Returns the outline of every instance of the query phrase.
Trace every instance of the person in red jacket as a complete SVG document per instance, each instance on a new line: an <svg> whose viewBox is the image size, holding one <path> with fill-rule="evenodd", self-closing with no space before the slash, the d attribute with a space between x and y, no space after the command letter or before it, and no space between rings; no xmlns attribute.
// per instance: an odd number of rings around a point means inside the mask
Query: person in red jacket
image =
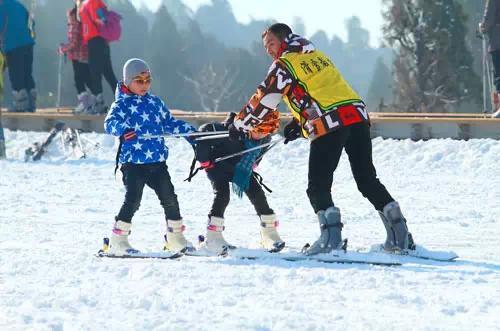
<svg viewBox="0 0 500 331"><path fill-rule="evenodd" d="M60 45L60 52L66 55L72 62L74 76L75 86L77 90L79 103L75 110L78 113L91 111L95 101L95 97L86 89L91 89L91 77L88 62L88 47L83 43L82 26L78 16L78 8L81 2L80 0L76 0L73 8L69 10L67 14L68 20L68 43Z"/></svg>
<svg viewBox="0 0 500 331"><path fill-rule="evenodd" d="M479 26L481 32L488 35L489 39L489 50L492 59L494 71L494 82L496 91L494 92L492 96L495 109L493 111L493 118L500 118L500 0L487 0L486 2L484 14L483 18Z"/></svg>
<svg viewBox="0 0 500 331"><path fill-rule="evenodd" d="M104 76L114 93L118 83L112 67L109 43L103 38L98 28L106 23L107 8L103 0L86 0L81 3L79 13L81 18L83 33L83 42L88 45L88 59L92 82L91 91L96 96L96 100L94 110L95 113L106 113L106 107L103 97L102 76Z"/></svg>

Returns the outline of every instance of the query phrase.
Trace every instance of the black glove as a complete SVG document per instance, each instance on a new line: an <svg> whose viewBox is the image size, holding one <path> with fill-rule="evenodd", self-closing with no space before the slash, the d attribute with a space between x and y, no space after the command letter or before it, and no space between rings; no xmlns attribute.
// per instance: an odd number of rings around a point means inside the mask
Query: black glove
<svg viewBox="0 0 500 331"><path fill-rule="evenodd" d="M243 132L245 131L240 130L233 125L235 124L231 124L228 126L229 136L230 140L236 141L240 141L245 139L246 137L247 139L247 133Z"/></svg>
<svg viewBox="0 0 500 331"><path fill-rule="evenodd" d="M235 118L237 115L236 113L232 112L230 112L227 116L222 123L226 128L230 127L228 126L234 123Z"/></svg>
<svg viewBox="0 0 500 331"><path fill-rule="evenodd" d="M302 137L302 131L301 127L294 118L285 126L284 131L284 135L285 139L284 144L288 144L288 142L290 142Z"/></svg>

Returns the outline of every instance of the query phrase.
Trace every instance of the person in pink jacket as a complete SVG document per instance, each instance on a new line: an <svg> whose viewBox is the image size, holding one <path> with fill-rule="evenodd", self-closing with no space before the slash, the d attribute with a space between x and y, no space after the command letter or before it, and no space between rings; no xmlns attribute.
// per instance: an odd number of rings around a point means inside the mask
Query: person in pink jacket
<svg viewBox="0 0 500 331"><path fill-rule="evenodd" d="M67 14L68 22L68 29L67 33L68 37L68 43L61 45L60 52L65 54L72 62L75 86L78 94L78 99L79 103L75 110L76 113L86 112L90 112L95 102L95 96L90 92L91 84L91 80L90 71L88 63L88 48L83 41L83 36L82 25L79 18L78 12L78 8L81 2L80 0L76 0L73 8L69 10Z"/></svg>

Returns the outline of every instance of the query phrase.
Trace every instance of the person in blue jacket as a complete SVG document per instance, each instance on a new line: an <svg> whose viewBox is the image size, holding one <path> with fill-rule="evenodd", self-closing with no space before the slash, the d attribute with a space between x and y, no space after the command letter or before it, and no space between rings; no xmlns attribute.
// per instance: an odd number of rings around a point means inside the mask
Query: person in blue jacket
<svg viewBox="0 0 500 331"><path fill-rule="evenodd" d="M34 28L34 23L27 9L17 0L0 0L0 48L5 55L8 68L9 76L13 91L13 103L11 111L20 112L34 112L36 108L36 93L35 84L32 73L33 69L33 51L35 43Z"/></svg>
<svg viewBox="0 0 500 331"><path fill-rule="evenodd" d="M167 226L167 239L166 248L172 251L179 251L187 247L193 247L183 236L184 227L178 202L166 163L169 151L162 136L166 134L182 134L197 131L194 127L184 121L175 119L164 103L160 98L149 93L151 85L151 72L147 63L140 59L129 59L123 67L123 82L119 82L116 92L116 97L105 120L104 127L106 132L120 138L120 145L117 160L121 165L126 192L123 204L115 220L109 247L109 252L116 255L123 255L138 252L129 244L128 237L130 233L132 217L139 207L141 200L144 186L147 185L155 191L164 209Z"/></svg>

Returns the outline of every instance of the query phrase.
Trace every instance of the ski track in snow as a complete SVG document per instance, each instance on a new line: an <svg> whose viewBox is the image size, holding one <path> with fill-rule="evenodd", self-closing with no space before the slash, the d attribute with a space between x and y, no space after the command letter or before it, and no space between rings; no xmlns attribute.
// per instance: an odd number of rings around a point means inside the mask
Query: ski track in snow
<svg viewBox="0 0 500 331"><path fill-rule="evenodd" d="M59 140L55 140L46 157L37 163L23 163L23 152L28 145L45 137L46 133L16 132L6 130L8 161L0 161L0 192L2 207L0 218L0 330L7 330L298 330L402 330L500 330L500 256L498 245L500 234L500 141L475 139L470 141L436 140L420 142L373 139L374 160L381 180L400 203L416 242L430 249L456 251L461 257L456 263L425 262L397 267L385 267L262 260L252 261L223 258L184 258L174 261L152 260L103 260L93 256L101 247L102 237L110 235L114 217L122 203L124 192L120 180L113 177L114 160L117 143L112 137L96 134L83 134L101 143L102 147L85 160L67 160L62 156ZM280 232L289 247L297 248L316 239L319 233L317 222L306 196L308 144L305 140L277 147L264 158L259 171L274 191L268 197L281 222ZM334 200L343 213L344 234L353 249L366 248L383 241L386 232L376 212L357 190L345 154L335 175ZM184 182L192 159L191 147L181 139L167 141L171 149L168 163L187 228L186 236L193 241L204 231L212 194L208 179L202 172L190 183ZM131 241L135 247L146 251L162 249L165 228L162 210L154 193L146 188L141 206L134 219ZM247 199L233 197L226 214L226 239L243 247L256 248L259 236L259 221Z"/></svg>

